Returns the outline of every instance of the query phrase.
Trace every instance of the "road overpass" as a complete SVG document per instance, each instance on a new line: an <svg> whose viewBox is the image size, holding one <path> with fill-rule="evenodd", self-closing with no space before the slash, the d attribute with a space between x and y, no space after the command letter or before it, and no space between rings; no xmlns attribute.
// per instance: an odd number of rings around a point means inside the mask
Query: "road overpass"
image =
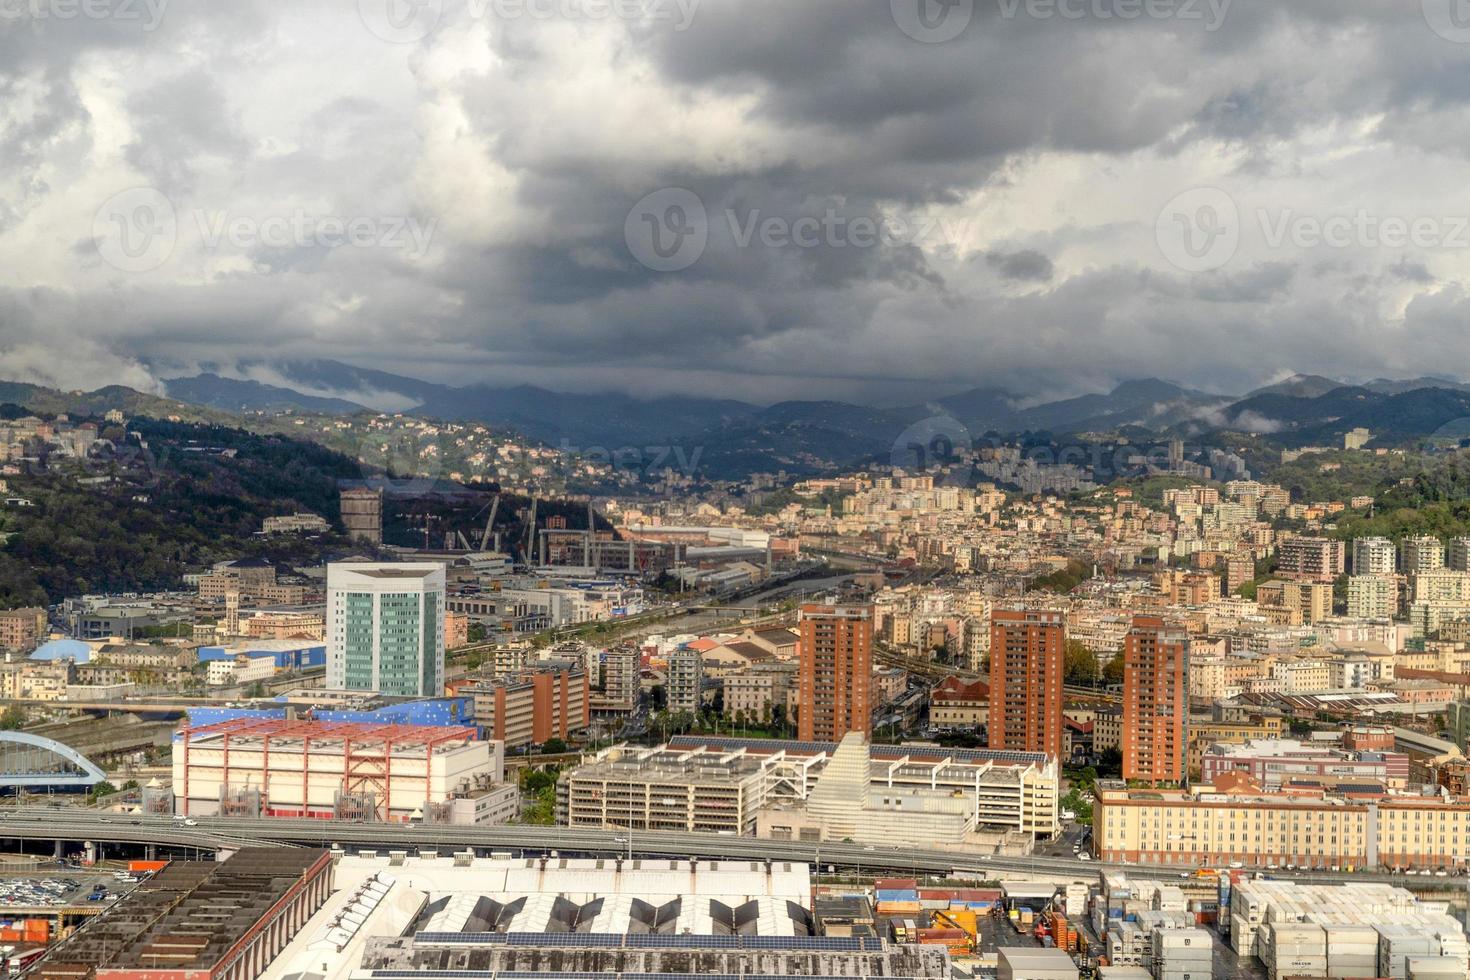
<svg viewBox="0 0 1470 980"><path fill-rule="evenodd" d="M739 836L535 826L456 826L287 819L197 818L193 826L162 816L121 816L73 807L28 806L0 809L0 839L29 842L106 842L140 846L232 850L245 845L334 847L363 849L447 852L466 849L540 855L617 857L630 851L641 857L763 860L804 862L846 871L944 876L952 874L979 880L1007 876L1091 880L1104 865L1096 861L1034 855L1014 857L977 855L972 852L835 843L766 840ZM1453 879L1419 878L1356 870L1353 874L1272 872L1273 876L1308 883L1340 883L1350 880L1391 882L1415 889L1443 890L1458 886ZM1138 878L1177 879L1182 869L1140 865L1113 865Z"/></svg>

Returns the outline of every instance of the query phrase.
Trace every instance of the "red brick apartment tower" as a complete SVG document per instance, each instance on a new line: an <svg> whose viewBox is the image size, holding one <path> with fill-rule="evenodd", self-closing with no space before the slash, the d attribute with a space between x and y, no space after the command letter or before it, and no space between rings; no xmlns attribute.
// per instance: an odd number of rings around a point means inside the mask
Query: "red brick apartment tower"
<svg viewBox="0 0 1470 980"><path fill-rule="evenodd" d="M872 711L871 694L874 607L870 605L830 605L809 604L801 606L799 628L799 684L798 737L802 740L839 741L846 733L857 731L870 736Z"/></svg>
<svg viewBox="0 0 1470 980"><path fill-rule="evenodd" d="M989 743L991 749L1043 752L1056 759L1062 756L1063 720L1063 676L1065 641L1064 613L1051 610L995 610L991 617Z"/></svg>
<svg viewBox="0 0 1470 980"><path fill-rule="evenodd" d="M1135 616L1124 642L1124 680L1122 734L1122 774L1126 780L1181 784L1187 777L1188 636L1184 629L1152 616Z"/></svg>

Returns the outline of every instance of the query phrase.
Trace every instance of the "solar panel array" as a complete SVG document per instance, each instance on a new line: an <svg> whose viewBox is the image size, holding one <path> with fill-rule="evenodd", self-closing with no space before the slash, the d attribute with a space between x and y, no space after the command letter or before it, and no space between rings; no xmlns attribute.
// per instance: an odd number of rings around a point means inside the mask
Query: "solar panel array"
<svg viewBox="0 0 1470 980"><path fill-rule="evenodd" d="M629 933L533 933L527 932L473 933L421 932L415 935L415 943L425 945L502 945L532 947L670 949L733 949L826 952L865 952L882 950L881 941L866 937L647 934Z"/></svg>

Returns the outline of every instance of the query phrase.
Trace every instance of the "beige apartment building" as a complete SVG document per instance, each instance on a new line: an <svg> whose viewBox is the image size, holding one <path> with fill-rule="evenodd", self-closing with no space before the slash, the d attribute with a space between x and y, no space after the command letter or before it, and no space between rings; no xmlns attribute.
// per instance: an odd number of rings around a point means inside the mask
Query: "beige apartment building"
<svg viewBox="0 0 1470 980"><path fill-rule="evenodd" d="M305 637L320 640L325 639L325 614L321 611L284 611L280 612L259 612L241 622L242 633L247 637L265 639L289 639Z"/></svg>
<svg viewBox="0 0 1470 980"><path fill-rule="evenodd" d="M1397 614L1399 606L1398 596L1399 592L1398 580L1393 575L1353 575L1348 579L1347 600L1347 615L1352 618L1369 619L1391 619Z"/></svg>
<svg viewBox="0 0 1470 980"><path fill-rule="evenodd" d="M1208 746L1219 743L1232 744L1243 744L1256 740L1272 740L1280 738L1285 730L1284 720L1280 715L1254 715L1245 721L1192 722L1189 728L1188 763L1191 774L1200 773L1202 754Z"/></svg>
<svg viewBox="0 0 1470 980"><path fill-rule="evenodd" d="M793 662L772 662L754 665L737 673L726 675L723 681L724 696L723 707L725 717L764 722L773 718L777 704L786 709L788 719L794 717L797 665Z"/></svg>
<svg viewBox="0 0 1470 980"><path fill-rule="evenodd" d="M965 681L957 677L949 677L932 689L930 703L930 725L940 728L969 729L977 728L987 723L989 707L989 687L983 680Z"/></svg>
<svg viewBox="0 0 1470 980"><path fill-rule="evenodd" d="M20 662L0 664L0 698L9 699L52 701L59 700L65 696L72 673L72 666L69 661L53 662Z"/></svg>
<svg viewBox="0 0 1470 980"><path fill-rule="evenodd" d="M1094 810L1094 836L1100 860L1193 866L1230 863L1320 866L1450 868L1466 866L1470 846L1470 798L1390 796L1366 800L1269 794L1233 795L1204 788L1205 792L1102 790Z"/></svg>
<svg viewBox="0 0 1470 980"><path fill-rule="evenodd" d="M35 649L47 630L47 610L37 607L24 608L0 611L0 650L29 652Z"/></svg>
<svg viewBox="0 0 1470 980"><path fill-rule="evenodd" d="M1320 692L1333 688L1333 670L1327 661L1316 659L1279 661L1273 665L1271 671L1272 678L1280 682L1281 693L1292 694Z"/></svg>
<svg viewBox="0 0 1470 980"><path fill-rule="evenodd" d="M1197 700L1211 702L1236 696L1242 691L1248 680L1265 676L1269 673L1271 665L1270 661L1254 658L1222 657L1191 658L1189 677L1190 698Z"/></svg>
<svg viewBox="0 0 1470 980"><path fill-rule="evenodd" d="M1262 583L1257 587L1257 600L1263 614L1284 625L1301 625L1314 623L1330 617L1332 613L1333 585L1329 582L1282 580Z"/></svg>

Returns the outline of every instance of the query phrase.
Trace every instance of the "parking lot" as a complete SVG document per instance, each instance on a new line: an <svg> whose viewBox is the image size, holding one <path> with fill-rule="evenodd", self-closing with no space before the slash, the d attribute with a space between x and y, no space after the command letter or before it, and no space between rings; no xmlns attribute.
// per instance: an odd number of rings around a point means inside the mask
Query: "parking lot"
<svg viewBox="0 0 1470 980"><path fill-rule="evenodd" d="M50 909L74 906L104 906L132 889L137 882L124 882L110 873L91 871L64 871L57 873L18 873L0 874L0 914L31 909ZM91 899L92 894L100 895L98 899Z"/></svg>

